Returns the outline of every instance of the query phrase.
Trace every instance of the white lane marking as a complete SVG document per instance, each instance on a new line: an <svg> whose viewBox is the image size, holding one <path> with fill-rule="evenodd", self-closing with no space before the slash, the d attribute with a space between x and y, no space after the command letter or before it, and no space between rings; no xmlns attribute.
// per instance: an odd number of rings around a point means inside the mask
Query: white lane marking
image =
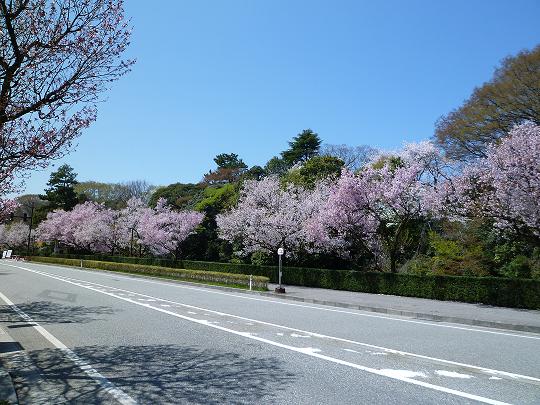
<svg viewBox="0 0 540 405"><path fill-rule="evenodd" d="M511 405L507 403L457 390L420 381L404 376L396 375L395 370L385 369L380 370L328 356L319 353L319 349L309 347L303 348L291 346L256 336L250 333L237 331L221 326L210 323L206 320L202 320L193 318L183 315L136 300L116 295L107 291L98 289L93 287L85 287L66 278L62 278L49 275L45 275L48 277L97 292L103 294L160 312L209 327L281 348L338 364L346 366L370 373L415 385L430 389L492 405ZM21 269L28 270L39 274L42 272L26 269L21 267Z"/></svg>
<svg viewBox="0 0 540 405"><path fill-rule="evenodd" d="M391 369L382 369L380 370L390 375L394 375L399 377L412 378L419 377L423 378L427 378L426 374L422 372L417 372L409 370Z"/></svg>
<svg viewBox="0 0 540 405"><path fill-rule="evenodd" d="M458 326L450 324L444 324L408 319L395 318L390 316L377 315L323 307L310 305L285 302L282 300L275 300L268 298L259 298L218 291L211 289L207 289L180 285L175 283L169 283L158 281L146 280L140 277L123 275L111 275L100 271L99 275L109 278L120 278L147 283L163 285L171 287L191 290L221 295L229 296L237 298L297 307L306 308L324 311L341 313L372 318L401 322L411 323L435 327L447 328L472 332L485 333L513 337L540 340L540 336L523 335L515 333L501 332L494 330L482 329L478 329L470 327ZM66 269L89 273L95 275L97 271L66 267L61 270ZM32 265L42 266L50 268L55 266L46 264L32 263ZM18 267L8 264L4 264L7 266Z"/></svg>
<svg viewBox="0 0 540 405"><path fill-rule="evenodd" d="M0 292L0 298L23 319L27 322L32 324L32 327L54 346L58 349L70 360L75 364L86 374L100 385L105 391L111 395L123 405L133 405L138 403L134 399L118 388L105 377L82 359L58 339L35 321L27 314L23 311L8 298L4 294Z"/></svg>
<svg viewBox="0 0 540 405"><path fill-rule="evenodd" d="M417 358L439 363L468 368L477 371L492 375L509 377L513 379L517 378L536 382L540 382L540 378L473 365L407 352L343 338L336 337L277 324L273 323L221 312L181 303L145 294L133 292L129 290L114 287L116 291L121 291L130 293L136 296L142 296L173 304L178 307L188 308L223 316L239 319L245 321L250 321L245 325L252 325L256 323L291 331L310 335L315 337L324 338L379 350L383 351L390 354L395 354ZM77 286L81 286L80 282L84 281L73 278L53 275L49 273L39 271L18 266L9 265L24 270L69 283ZM124 298L107 292L98 290L92 287L82 287L88 289L106 294L114 297L120 299L135 303L139 305L154 309L151 305ZM98 286L104 286L97 283L85 282ZM196 314L196 312L188 311L187 314ZM209 322L205 320L201 322Z"/></svg>
<svg viewBox="0 0 540 405"><path fill-rule="evenodd" d="M453 378L465 379L469 379L474 378L472 375L455 372L444 370L437 370L436 369L435 374L442 376Z"/></svg>

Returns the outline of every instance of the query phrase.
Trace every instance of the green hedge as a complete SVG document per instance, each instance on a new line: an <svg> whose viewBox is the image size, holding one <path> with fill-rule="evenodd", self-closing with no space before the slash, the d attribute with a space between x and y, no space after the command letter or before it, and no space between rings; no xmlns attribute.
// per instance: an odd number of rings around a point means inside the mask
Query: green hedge
<svg viewBox="0 0 540 405"><path fill-rule="evenodd" d="M53 257L30 257L29 261L56 264L60 264L72 266L81 266L82 260L82 267L104 270L115 271L156 276L162 276L177 279L198 282L202 282L249 287L250 276L242 274L234 274L219 272L180 269L174 268L135 264L111 262ZM268 277L252 276L252 286L254 289L267 290L268 281Z"/></svg>
<svg viewBox="0 0 540 405"><path fill-rule="evenodd" d="M372 293L466 302L473 303L481 303L498 306L534 309L540 309L540 281L529 279L518 279L487 277L447 276L429 276L372 272L364 272L349 270L334 270L293 267L283 267L283 284ZM184 260L175 262L165 259L103 256L71 256L81 258L99 258L103 260L127 263L151 264L169 267L204 271L263 276L275 283L277 278L277 267L243 264L191 261Z"/></svg>

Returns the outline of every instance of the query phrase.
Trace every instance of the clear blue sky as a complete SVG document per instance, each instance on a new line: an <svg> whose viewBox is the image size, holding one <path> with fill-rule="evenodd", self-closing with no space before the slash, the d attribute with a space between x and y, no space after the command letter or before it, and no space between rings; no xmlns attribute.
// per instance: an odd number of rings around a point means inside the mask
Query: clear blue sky
<svg viewBox="0 0 540 405"><path fill-rule="evenodd" d="M366 144L383 148L395 148L404 143L432 137L435 119L461 104L476 86L489 79L501 58L540 43L540 1L510 0L441 1L249 0L172 0L157 2L126 0L126 10L134 28L130 56L138 59L133 71L114 86L99 109L98 121L79 138L77 150L54 165L65 162L74 167L80 179L113 182L142 179L156 185L164 185L176 182L196 182L214 165L212 158L220 152L236 152L248 165L261 164L287 147L287 141L308 126L319 133L325 143ZM54 166L33 174L27 182L27 192L41 193Z"/></svg>

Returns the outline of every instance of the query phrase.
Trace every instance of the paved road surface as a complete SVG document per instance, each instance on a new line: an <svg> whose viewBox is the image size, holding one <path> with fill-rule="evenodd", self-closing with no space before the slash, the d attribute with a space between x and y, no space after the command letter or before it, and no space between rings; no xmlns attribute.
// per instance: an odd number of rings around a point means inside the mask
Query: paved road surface
<svg viewBox="0 0 540 405"><path fill-rule="evenodd" d="M14 375L21 403L43 403L128 404L189 403L369 404L540 403L540 335L417 320L314 305L155 280L54 266L2 261L0 265L0 323L26 350L2 355L5 364Z"/></svg>

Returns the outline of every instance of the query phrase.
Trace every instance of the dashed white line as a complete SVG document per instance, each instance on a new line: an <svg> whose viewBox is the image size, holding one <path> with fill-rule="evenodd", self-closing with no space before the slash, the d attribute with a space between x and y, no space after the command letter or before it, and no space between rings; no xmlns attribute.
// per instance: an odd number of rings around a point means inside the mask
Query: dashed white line
<svg viewBox="0 0 540 405"><path fill-rule="evenodd" d="M179 318L229 333L237 335L278 347L338 364L343 365L374 374L420 386L434 390L485 403L495 405L502 405L507 403L449 388L415 380L411 378L402 376L386 370L380 370L328 356L318 353L319 349L313 348L301 348L288 345L277 342L257 336L251 333L238 331L214 324L206 320L198 319L187 316L129 298L123 297L111 292L100 290L94 287L83 287L80 282L82 280L62 278L46 273L18 266L12 266L28 271L71 284L94 291L122 300ZM262 324L271 325L285 329L293 330L315 336L328 338L343 341L349 340L332 337L312 332L302 331L296 329L241 317L216 311L196 307L181 303L184 307L197 308L203 312L230 316L243 319ZM472 366L468 367L484 371L488 371L493 374L504 375L517 375L496 370L491 370L480 367ZM173 302L144 294L136 294L166 302ZM461 364L454 362L439 359L433 359L449 364ZM428 358L430 357L406 353L406 354L421 358ZM526 379L539 380L533 377L525 376L519 376ZM116 291L132 292L128 290L117 288ZM376 347L358 342L348 341L353 343ZM103 286L96 283L92 283L98 286ZM383 350L388 350L385 348L379 348ZM398 351L392 350L394 352L398 353Z"/></svg>
<svg viewBox="0 0 540 405"><path fill-rule="evenodd" d="M259 298L246 295L241 295L214 290L169 283L158 281L148 280L138 277L122 275L112 275L100 272L100 276L110 278L120 278L146 283L164 285L171 287L191 290L220 295L229 296L242 299L250 300L282 305L298 307L324 311L348 314L352 315L399 322L418 324L433 327L446 328L466 331L471 332L484 333L526 339L540 340L540 336L524 335L485 329L478 329L470 327L461 326L410 319L405 319L387 316L363 313L358 310L358 312L332 308L287 302L268 298ZM76 270L82 272L95 274L95 271L76 268ZM51 268L51 265L32 263L33 265ZM7 266L18 267L10 264L4 264Z"/></svg>

